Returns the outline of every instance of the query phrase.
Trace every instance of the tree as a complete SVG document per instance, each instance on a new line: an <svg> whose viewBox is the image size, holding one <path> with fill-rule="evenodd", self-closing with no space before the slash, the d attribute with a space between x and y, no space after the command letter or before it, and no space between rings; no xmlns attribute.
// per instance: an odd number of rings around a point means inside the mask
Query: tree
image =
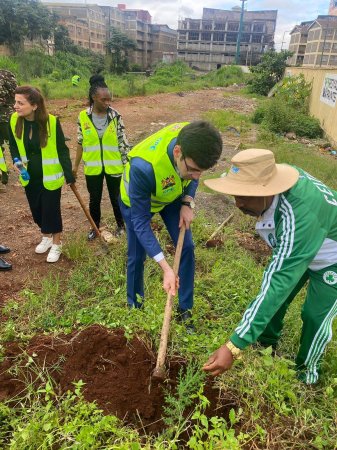
<svg viewBox="0 0 337 450"><path fill-rule="evenodd" d="M250 68L253 75L251 79L248 83L252 92L262 95L267 95L270 90L277 82L281 80L284 74L286 66L286 61L291 55L292 57L292 52L288 51L281 51L280 53L276 53L273 49L264 54L259 64Z"/></svg>
<svg viewBox="0 0 337 450"><path fill-rule="evenodd" d="M107 41L106 46L110 53L112 54L111 71L118 74L122 73L128 70L128 51L136 48L136 42L131 39L125 34L119 30L111 26L110 33L110 39Z"/></svg>
<svg viewBox="0 0 337 450"><path fill-rule="evenodd" d="M7 44L14 54L21 50L25 38L32 40L38 38L48 39L52 35L56 24L54 15L50 13L46 7L42 5L40 1L36 0L0 0L0 44Z"/></svg>
<svg viewBox="0 0 337 450"><path fill-rule="evenodd" d="M69 36L69 32L67 28L63 25L61 24L57 24L54 31L54 39L55 51L70 52L77 53L74 50L75 45Z"/></svg>

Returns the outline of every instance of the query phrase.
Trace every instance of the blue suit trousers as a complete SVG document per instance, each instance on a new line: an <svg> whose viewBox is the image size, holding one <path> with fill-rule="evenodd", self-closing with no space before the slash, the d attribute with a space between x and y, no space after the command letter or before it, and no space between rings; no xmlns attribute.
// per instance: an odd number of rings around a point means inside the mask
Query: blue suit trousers
<svg viewBox="0 0 337 450"><path fill-rule="evenodd" d="M126 225L128 250L127 251L127 301L129 306L138 308L141 307L144 297L144 264L146 257L146 253L141 243L138 239L134 231L131 216L130 208L120 201L121 212ZM183 311L192 309L193 305L194 276L195 268L195 264L194 245L191 230L186 230L179 271L180 287L178 292L179 302L179 308ZM174 244L176 246L179 234L179 224L180 216L181 200L180 198L165 207L159 212Z"/></svg>

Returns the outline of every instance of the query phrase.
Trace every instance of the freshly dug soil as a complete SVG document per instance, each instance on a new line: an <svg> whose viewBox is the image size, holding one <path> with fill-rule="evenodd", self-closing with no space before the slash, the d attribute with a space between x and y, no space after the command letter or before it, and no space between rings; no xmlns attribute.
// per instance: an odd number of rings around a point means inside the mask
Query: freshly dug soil
<svg viewBox="0 0 337 450"><path fill-rule="evenodd" d="M104 413L115 415L128 424L143 428L147 432L158 433L165 428L162 418L164 399L164 389L173 389L180 369L184 364L182 360L168 361L168 377L172 383L159 382L151 377L157 357L142 339L135 337L128 342L122 329L109 330L99 325L93 325L88 328L65 335L54 336L38 335L33 338L23 352L19 344L14 342L7 344L5 358L0 365L0 401L8 400L24 395L25 380L30 379L38 386L37 367L45 367L56 383L61 393L74 389L73 381L82 380L85 384L83 390L85 399L90 402L95 401ZM205 388L205 394L212 404L207 411L208 416L216 415L220 416L228 414L228 404L224 409L219 402L220 392L209 382ZM33 358L35 364L26 364L29 356ZM13 371L14 365L18 366L20 371Z"/></svg>

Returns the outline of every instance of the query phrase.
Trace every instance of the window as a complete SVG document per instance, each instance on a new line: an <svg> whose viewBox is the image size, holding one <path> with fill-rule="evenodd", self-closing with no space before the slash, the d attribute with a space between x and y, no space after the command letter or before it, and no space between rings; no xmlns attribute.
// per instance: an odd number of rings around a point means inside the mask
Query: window
<svg viewBox="0 0 337 450"><path fill-rule="evenodd" d="M325 39L329 39L329 40L333 39L334 33L334 29L328 28L330 29L325 29L323 33L323 34L325 37Z"/></svg>
<svg viewBox="0 0 337 450"><path fill-rule="evenodd" d="M329 64L332 65L337 65L337 55L331 55L329 60Z"/></svg>
<svg viewBox="0 0 337 450"><path fill-rule="evenodd" d="M237 22L229 22L228 25L227 30L230 31L238 31L239 29L239 23Z"/></svg>
<svg viewBox="0 0 337 450"><path fill-rule="evenodd" d="M190 21L189 24L189 29L194 30L199 30L200 26L199 21Z"/></svg>
<svg viewBox="0 0 337 450"><path fill-rule="evenodd" d="M255 43L261 43L261 37L263 36L259 35L254 35L253 33L252 38L252 42Z"/></svg>
<svg viewBox="0 0 337 450"><path fill-rule="evenodd" d="M237 42L237 40L238 34L236 33L227 33L226 40L228 42Z"/></svg>
<svg viewBox="0 0 337 450"><path fill-rule="evenodd" d="M254 23L253 26L253 32L257 32L262 33L264 29L264 24L262 23Z"/></svg>
<svg viewBox="0 0 337 450"><path fill-rule="evenodd" d="M251 24L249 23L244 23L243 26L242 30L245 32L250 32L251 30Z"/></svg>
<svg viewBox="0 0 337 450"><path fill-rule="evenodd" d="M195 31L191 32L190 30L188 39L191 40L199 40L199 32L193 32Z"/></svg>
<svg viewBox="0 0 337 450"><path fill-rule="evenodd" d="M250 34L242 34L241 37L241 42L248 43L250 42Z"/></svg>
<svg viewBox="0 0 337 450"><path fill-rule="evenodd" d="M214 29L217 30L225 30L226 23L224 22L220 23L215 23L215 25Z"/></svg>
<svg viewBox="0 0 337 450"><path fill-rule="evenodd" d="M221 32L214 32L213 37L213 41L223 42L224 41L225 33Z"/></svg>
<svg viewBox="0 0 337 450"><path fill-rule="evenodd" d="M211 41L211 33L209 32L204 32L202 33L201 34L201 40L206 41Z"/></svg>
<svg viewBox="0 0 337 450"><path fill-rule="evenodd" d="M203 22L202 25L202 29L205 30L212 30L212 23L210 22Z"/></svg>

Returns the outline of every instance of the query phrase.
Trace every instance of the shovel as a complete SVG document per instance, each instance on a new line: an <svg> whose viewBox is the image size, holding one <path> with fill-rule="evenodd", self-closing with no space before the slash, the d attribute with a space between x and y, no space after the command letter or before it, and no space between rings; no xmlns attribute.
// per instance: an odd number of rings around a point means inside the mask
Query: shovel
<svg viewBox="0 0 337 450"><path fill-rule="evenodd" d="M223 243L220 239L214 239L222 229L222 228L230 222L234 216L233 212L232 214L225 219L212 234L206 242L205 245L207 248L216 247L220 244L224 244Z"/></svg>
<svg viewBox="0 0 337 450"><path fill-rule="evenodd" d="M76 183L71 183L70 186L75 195L83 210L92 227L100 239L103 251L107 254L109 250L108 246L103 237L100 231L96 225L83 201L83 200L79 193L75 184Z"/></svg>
<svg viewBox="0 0 337 450"><path fill-rule="evenodd" d="M156 365L152 375L155 379L163 380L166 378L165 363L167 349L168 337L173 306L173 296L168 293L167 297L163 322L159 347ZM180 229L177 245L174 259L173 270L176 276L178 274L181 256L185 233L185 224Z"/></svg>

